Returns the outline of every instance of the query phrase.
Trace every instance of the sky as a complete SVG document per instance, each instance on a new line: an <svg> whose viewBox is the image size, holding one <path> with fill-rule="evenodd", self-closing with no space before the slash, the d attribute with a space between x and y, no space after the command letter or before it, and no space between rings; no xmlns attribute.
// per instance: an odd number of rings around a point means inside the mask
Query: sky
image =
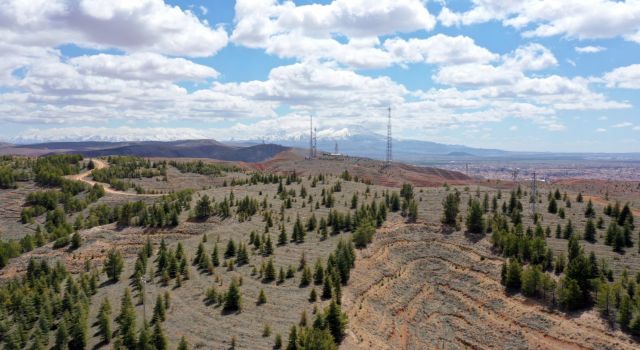
<svg viewBox="0 0 640 350"><path fill-rule="evenodd" d="M530 151L640 152L640 0L504 0L440 1L404 0L209 0L0 0L0 141L17 142L64 140L164 140L210 138L221 140L277 139L307 136L310 115L322 136L330 137L367 131L386 133L387 108L391 106L394 137L509 150Z"/></svg>

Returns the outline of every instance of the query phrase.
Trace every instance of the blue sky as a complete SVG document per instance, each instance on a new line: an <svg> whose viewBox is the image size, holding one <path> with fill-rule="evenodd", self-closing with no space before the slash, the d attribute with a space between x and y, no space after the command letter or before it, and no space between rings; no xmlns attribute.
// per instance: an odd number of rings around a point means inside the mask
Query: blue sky
<svg viewBox="0 0 640 350"><path fill-rule="evenodd" d="M59 140L124 140L199 138L234 139L276 139L306 136L309 116L314 114L320 137L338 137L363 131L384 132L387 105L392 107L395 137L512 150L557 151L640 152L640 1L577 0L471 1L376 0L287 1L271 0L170 1L152 0L107 2L56 0L44 2L11 0L0 12L0 100L0 139L15 142Z"/></svg>

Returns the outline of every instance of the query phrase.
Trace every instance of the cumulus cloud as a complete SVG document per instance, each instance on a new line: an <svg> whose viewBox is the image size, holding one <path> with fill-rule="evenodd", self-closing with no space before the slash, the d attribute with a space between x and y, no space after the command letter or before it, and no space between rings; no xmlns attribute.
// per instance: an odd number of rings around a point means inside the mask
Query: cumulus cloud
<svg viewBox="0 0 640 350"><path fill-rule="evenodd" d="M596 53L601 52L606 50L606 48L601 46L583 46L581 47L575 47L575 51L579 53Z"/></svg>
<svg viewBox="0 0 640 350"><path fill-rule="evenodd" d="M130 55L118 55L100 54L88 56L82 56L71 58L68 62L77 68L79 72L83 74L94 75L131 80L164 80L171 81L194 80L205 80L209 78L216 78L219 74L216 70L208 66L196 64L191 61L181 58L170 58L160 55L152 53L135 53Z"/></svg>
<svg viewBox="0 0 640 350"><path fill-rule="evenodd" d="M545 0L503 1L473 0L471 7L468 11L460 12L454 12L447 8L442 9L437 19L445 26L462 25L468 25L493 21L501 21L503 25L522 30L525 37L546 37L559 35L571 38L584 39L596 39L620 37L640 43L640 7L637 0L616 1L608 0L569 0L565 1Z"/></svg>
<svg viewBox="0 0 640 350"><path fill-rule="evenodd" d="M236 5L235 27L230 38L234 43L253 48L263 48L268 53L281 57L306 59L313 58L330 59L356 67L370 68L387 66L393 63L393 57L379 47L378 37L398 33L433 29L436 21L421 0L335 0L326 5L314 4L297 6L292 2L281 3L275 0L237 0Z"/></svg>
<svg viewBox="0 0 640 350"><path fill-rule="evenodd" d="M628 66L622 67L617 68L610 72L606 73L603 77L604 83L605 81L607 87L614 88L640 89L640 64L636 64Z"/></svg>
<svg viewBox="0 0 640 350"><path fill-rule="evenodd" d="M54 47L62 44L73 43L80 46L100 49L107 48L116 48L129 52L136 51L189 56L211 56L228 44L227 32L221 27L213 28L206 22L200 20L190 11L186 11L178 7L165 4L163 0L141 0L137 1L117 0L82 0L78 1L64 0L37 0L31 1L7 0L0 9L0 32L4 42L17 43L26 46Z"/></svg>
<svg viewBox="0 0 640 350"><path fill-rule="evenodd" d="M404 62L425 62L431 64L452 65L468 63L484 63L496 60L499 56L482 47L476 45L473 39L465 36L459 36L453 37L442 34L437 34L426 39L420 39L414 38L407 40L397 38L386 40L384 44L385 49L388 50L397 61Z"/></svg>

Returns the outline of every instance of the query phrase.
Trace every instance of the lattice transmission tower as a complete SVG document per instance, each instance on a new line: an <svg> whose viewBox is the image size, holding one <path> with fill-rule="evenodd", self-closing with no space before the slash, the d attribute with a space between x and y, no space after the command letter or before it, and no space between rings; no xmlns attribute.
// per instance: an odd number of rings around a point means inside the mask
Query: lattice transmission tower
<svg viewBox="0 0 640 350"><path fill-rule="evenodd" d="M392 160L392 135L391 114L391 107L388 107L388 116L387 133L387 137L386 158L386 165L388 166L391 164Z"/></svg>

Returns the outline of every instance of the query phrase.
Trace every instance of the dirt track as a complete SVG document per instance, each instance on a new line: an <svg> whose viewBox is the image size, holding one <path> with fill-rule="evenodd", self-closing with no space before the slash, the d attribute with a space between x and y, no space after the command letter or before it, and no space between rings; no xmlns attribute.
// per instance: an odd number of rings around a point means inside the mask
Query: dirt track
<svg viewBox="0 0 640 350"><path fill-rule="evenodd" d="M373 245L360 253L349 287L345 288L345 305L349 318L349 335L341 347L345 349L489 349L493 348L512 349L632 349L636 348L626 335L609 329L593 311L568 315L553 311L520 296L507 297L498 279L502 260L490 254L488 241L484 239L474 244L461 233L445 235L423 225L404 226L396 224L397 228L392 228L377 235Z"/></svg>
<svg viewBox="0 0 640 350"><path fill-rule="evenodd" d="M81 181L88 184L92 186L96 184L102 185L106 193L121 195L134 196L142 196L147 197L162 196L162 194L141 194L128 192L118 191L112 188L110 185L87 179L91 174L93 170L89 170L84 172L74 175L67 176L68 179L74 180ZM97 159L92 159L96 169L102 169L108 167L107 163L101 160Z"/></svg>

